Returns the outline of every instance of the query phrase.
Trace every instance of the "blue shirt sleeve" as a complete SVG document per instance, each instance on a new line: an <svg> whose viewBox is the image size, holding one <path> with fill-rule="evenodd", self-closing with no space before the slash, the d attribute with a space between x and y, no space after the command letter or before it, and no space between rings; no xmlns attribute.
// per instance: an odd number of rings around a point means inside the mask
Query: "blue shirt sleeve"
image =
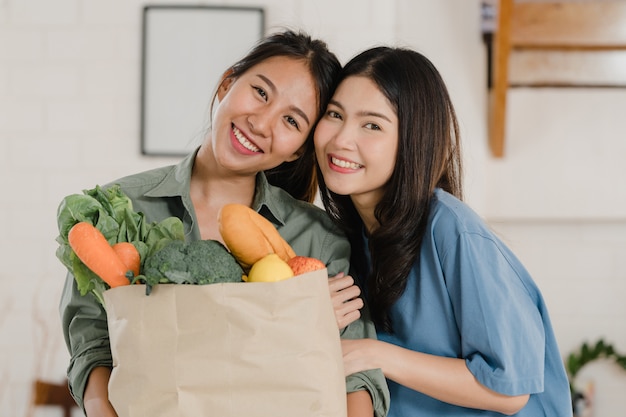
<svg viewBox="0 0 626 417"><path fill-rule="evenodd" d="M455 244L443 253L443 269L461 339L462 357L466 359L467 366L480 383L494 391L507 395L519 395L543 391L545 344L545 334L542 318L537 308L532 281L523 266L505 246L489 233L466 231L458 235Z"/></svg>

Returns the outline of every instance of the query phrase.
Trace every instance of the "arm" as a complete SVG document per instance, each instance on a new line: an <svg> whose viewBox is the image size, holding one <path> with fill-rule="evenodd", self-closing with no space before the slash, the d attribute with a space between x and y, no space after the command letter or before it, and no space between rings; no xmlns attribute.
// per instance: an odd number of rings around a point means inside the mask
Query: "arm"
<svg viewBox="0 0 626 417"><path fill-rule="evenodd" d="M95 367L92 371L89 376L83 399L85 412L88 417L117 417L117 414L108 399L108 384L111 372L110 368L104 367Z"/></svg>
<svg viewBox="0 0 626 417"><path fill-rule="evenodd" d="M373 404L372 399L368 391L363 390L361 391L357 391L347 394L347 417L370 417L374 416Z"/></svg>
<svg viewBox="0 0 626 417"><path fill-rule="evenodd" d="M503 395L491 390L479 383L467 367L464 359L450 358L431 355L409 350L395 345L372 339L342 340L342 344L346 374L357 372L366 369L381 368L386 377L400 384L447 403L470 408L490 410L509 415L516 413L527 403L530 395L510 396Z"/></svg>
<svg viewBox="0 0 626 417"><path fill-rule="evenodd" d="M70 390L78 406L84 409L85 390L95 367L102 367L109 370L112 366L112 358L109 341L106 314L103 308L90 293L82 297L76 287L74 277L68 273L60 302L61 322L66 344L70 355L70 362L68 368L68 375Z"/></svg>

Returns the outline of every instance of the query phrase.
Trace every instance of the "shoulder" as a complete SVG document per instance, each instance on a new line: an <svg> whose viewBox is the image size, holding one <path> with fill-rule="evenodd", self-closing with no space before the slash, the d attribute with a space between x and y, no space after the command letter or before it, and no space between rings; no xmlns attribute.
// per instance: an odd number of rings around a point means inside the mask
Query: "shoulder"
<svg viewBox="0 0 626 417"><path fill-rule="evenodd" d="M480 258L487 259L492 255L499 256L508 250L488 224L467 204L448 193L438 189L432 201L425 238L430 240L433 246L443 259L452 254L459 255L468 251L482 254Z"/></svg>
<svg viewBox="0 0 626 417"><path fill-rule="evenodd" d="M120 186L123 192L132 200L134 204L141 204L141 201L146 201L146 198L152 197L150 194L165 181L163 180L170 175L174 168L173 166L165 166L125 176L112 181L104 186L104 189L116 184ZM137 206L136 208L142 207L143 211L146 208L142 206Z"/></svg>
<svg viewBox="0 0 626 417"><path fill-rule="evenodd" d="M468 205L454 196L440 189L436 189L431 205L431 209L429 217L429 224L431 229L455 234L468 233L476 233L490 235L492 234L486 222Z"/></svg>
<svg viewBox="0 0 626 417"><path fill-rule="evenodd" d="M119 184L124 192L128 194L131 198L144 197L166 197L181 196L187 194L190 182L191 173L197 150L183 159L178 164L164 166L122 177L106 185Z"/></svg>
<svg viewBox="0 0 626 417"><path fill-rule="evenodd" d="M106 186L110 186L114 184L119 184L124 189L132 189L145 188L149 189L160 183L160 182L172 172L175 166L171 165L156 168L136 173L121 177L107 184Z"/></svg>
<svg viewBox="0 0 626 417"><path fill-rule="evenodd" d="M454 270L462 265L465 270L482 271L473 275L483 278L497 271L501 283L506 281L505 276L510 275L524 282L527 289L534 286L531 278L522 263L498 235L483 219L466 204L449 194L438 190L432 206L428 232L431 233L431 248L435 249L444 265ZM457 271L459 277L464 274Z"/></svg>

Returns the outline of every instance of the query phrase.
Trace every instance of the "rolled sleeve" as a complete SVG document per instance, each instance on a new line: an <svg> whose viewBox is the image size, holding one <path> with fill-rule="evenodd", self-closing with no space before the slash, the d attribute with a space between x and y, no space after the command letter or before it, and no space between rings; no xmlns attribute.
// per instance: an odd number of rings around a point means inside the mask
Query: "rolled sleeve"
<svg viewBox="0 0 626 417"><path fill-rule="evenodd" d="M375 417L385 417L389 411L390 397L386 381L381 369L373 369L349 375L346 379L347 393L349 393L364 390L368 391L372 399Z"/></svg>
<svg viewBox="0 0 626 417"><path fill-rule="evenodd" d="M95 367L102 366L112 368L112 361L106 315L104 309L90 293L82 297L76 287L74 277L68 273L60 302L60 310L64 337L70 356L70 360L67 373L71 393L78 405L83 409L83 397L89 374Z"/></svg>

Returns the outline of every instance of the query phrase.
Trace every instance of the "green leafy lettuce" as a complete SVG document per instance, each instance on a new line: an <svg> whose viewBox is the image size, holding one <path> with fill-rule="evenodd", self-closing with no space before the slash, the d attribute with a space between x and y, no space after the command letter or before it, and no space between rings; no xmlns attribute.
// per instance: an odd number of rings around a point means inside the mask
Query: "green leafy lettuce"
<svg viewBox="0 0 626 417"><path fill-rule="evenodd" d="M120 242L130 242L137 248L142 260L142 265L147 256L155 252L173 240L184 241L184 228L181 220L176 217L169 217L159 222L148 223L145 219L144 214L133 210L132 202L123 192L120 186L116 184L108 188L104 189L99 186L89 190L84 190L82 194L69 195L63 199L57 210L57 222L59 233L56 239L59 245L55 255L75 277L78 289L83 296L91 291L100 303L104 304L102 293L109 288L101 279L81 262L70 247L68 241L68 233L75 224L81 222L89 222L101 231L111 245Z"/></svg>

